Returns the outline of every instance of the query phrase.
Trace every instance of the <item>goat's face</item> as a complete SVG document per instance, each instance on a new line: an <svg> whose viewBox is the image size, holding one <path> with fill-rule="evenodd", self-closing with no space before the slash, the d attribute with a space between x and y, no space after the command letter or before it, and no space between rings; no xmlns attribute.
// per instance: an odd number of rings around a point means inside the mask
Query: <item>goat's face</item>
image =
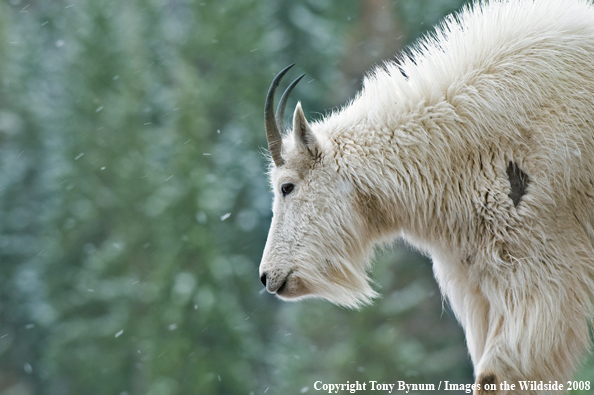
<svg viewBox="0 0 594 395"><path fill-rule="evenodd" d="M366 239L364 219L358 206L355 187L347 177L341 176L328 153L332 151L331 142L320 142L308 124L299 103L294 114L293 131L283 140L270 175L272 188L274 192L273 218L260 268L261 279L267 290L285 300L295 300L306 297L322 297L340 305L354 307L368 302L375 294L369 285L366 271L371 253L371 243ZM276 154L270 150L274 160Z"/></svg>

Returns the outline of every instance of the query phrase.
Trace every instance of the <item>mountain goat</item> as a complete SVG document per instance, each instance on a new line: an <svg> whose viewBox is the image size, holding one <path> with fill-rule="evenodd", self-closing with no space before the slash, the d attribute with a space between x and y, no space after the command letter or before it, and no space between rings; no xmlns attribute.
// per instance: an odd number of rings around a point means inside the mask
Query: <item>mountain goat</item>
<svg viewBox="0 0 594 395"><path fill-rule="evenodd" d="M282 118L288 95L299 80L293 82L282 97L275 117L273 106L275 91L287 67L272 82L265 105L266 134L273 163L270 173L274 198L272 223L260 267L260 277L268 291L287 301L319 296L341 306L358 307L371 301L377 295L369 284L368 272L374 245L400 236L432 257L435 278L463 328L476 376L476 394L540 393L536 390L520 390L520 380L557 380L566 386L589 345L589 323L593 313L594 269L594 7L588 0L494 0L475 4L450 17L398 61L384 64L365 78L362 91L345 107L309 125L299 103L294 111L292 132L284 133ZM514 390L500 389L502 381L516 385ZM494 383L498 390L485 390Z"/></svg>

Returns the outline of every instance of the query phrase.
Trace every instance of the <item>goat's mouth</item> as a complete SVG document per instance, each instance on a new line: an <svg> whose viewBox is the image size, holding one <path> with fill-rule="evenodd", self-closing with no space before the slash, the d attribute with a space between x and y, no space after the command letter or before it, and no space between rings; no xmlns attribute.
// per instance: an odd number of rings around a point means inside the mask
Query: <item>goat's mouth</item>
<svg viewBox="0 0 594 395"><path fill-rule="evenodd" d="M273 294L280 295L287 290L287 284L290 279L292 272L289 272L284 278L279 281L273 282L267 282L266 284L266 288L269 293Z"/></svg>
<svg viewBox="0 0 594 395"><path fill-rule="evenodd" d="M275 295L284 300L295 300L310 294L308 287L304 283L302 279L291 270L284 278L279 278L278 281L267 281L266 286L266 290L270 293Z"/></svg>
<svg viewBox="0 0 594 395"><path fill-rule="evenodd" d="M275 293L280 296L282 296L284 292L288 291L287 290L287 282L288 284L290 274L289 274L282 283Z"/></svg>
<svg viewBox="0 0 594 395"><path fill-rule="evenodd" d="M260 278L262 283L264 286L267 292L272 294L276 294L283 291L286 287L287 281L291 273L290 271L286 274L279 276L278 273L266 271L262 273Z"/></svg>

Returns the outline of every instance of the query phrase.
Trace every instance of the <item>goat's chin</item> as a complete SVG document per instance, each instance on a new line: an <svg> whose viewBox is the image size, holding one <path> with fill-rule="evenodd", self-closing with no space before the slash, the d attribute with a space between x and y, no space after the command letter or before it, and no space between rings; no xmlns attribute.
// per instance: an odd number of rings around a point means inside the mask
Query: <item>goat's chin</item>
<svg viewBox="0 0 594 395"><path fill-rule="evenodd" d="M377 294L371 287L365 272L351 272L352 276L347 276L342 272L335 270L322 273L304 270L294 267L283 277L284 270L268 270L270 277L275 279L269 286L269 292L274 294L282 300L287 301L296 301L311 298L318 298L327 300L342 307L358 309L365 305L370 304Z"/></svg>
<svg viewBox="0 0 594 395"><path fill-rule="evenodd" d="M295 302L310 298L319 299L323 299L342 307L354 309L358 309L366 305L371 304L373 299L378 296L370 287L357 290L328 282L324 287L318 287L311 285L305 285L304 280L291 275L279 290L275 293L282 301Z"/></svg>

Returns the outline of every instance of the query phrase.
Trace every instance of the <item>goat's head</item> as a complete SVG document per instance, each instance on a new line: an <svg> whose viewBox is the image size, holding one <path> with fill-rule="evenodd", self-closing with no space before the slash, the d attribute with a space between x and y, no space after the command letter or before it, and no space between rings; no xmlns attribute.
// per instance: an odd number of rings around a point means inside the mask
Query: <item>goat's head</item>
<svg viewBox="0 0 594 395"><path fill-rule="evenodd" d="M269 90L265 107L265 122L269 149L273 161L270 172L270 184L274 193L273 218L260 268L261 279L267 290L285 300L295 300L307 297L322 297L340 305L354 307L370 301L375 294L369 284L367 271L372 249L371 244L365 234L365 219L358 205L356 188L350 179L337 170L334 156L335 148L328 133L324 132L322 123L309 125L299 103L296 107L293 118L293 130L285 135L283 125L283 114L289 94L303 75L294 81L287 89L281 99L275 116L273 109L274 94L280 80L292 65L279 73L273 81Z"/></svg>

